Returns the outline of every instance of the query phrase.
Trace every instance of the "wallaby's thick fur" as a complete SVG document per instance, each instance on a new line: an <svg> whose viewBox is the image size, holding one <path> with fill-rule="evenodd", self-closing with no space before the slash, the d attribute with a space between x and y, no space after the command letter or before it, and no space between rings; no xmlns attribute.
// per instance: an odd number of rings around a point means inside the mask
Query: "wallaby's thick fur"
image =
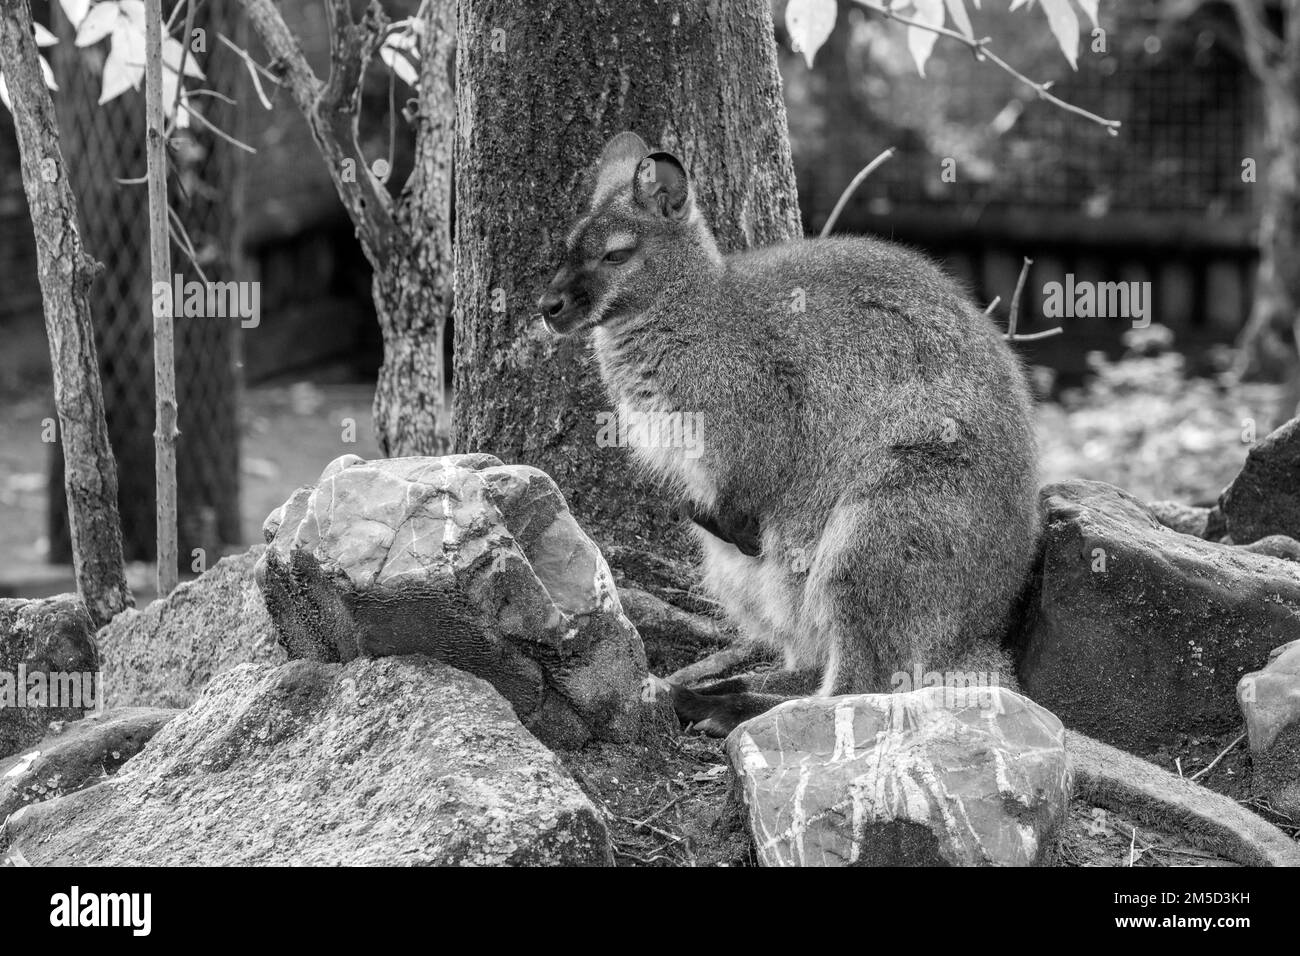
<svg viewBox="0 0 1300 956"><path fill-rule="evenodd" d="M971 670L1011 683L999 647L1032 559L1037 531L1035 451L1030 399L1020 365L1001 335L934 264L919 254L870 238L807 240L723 256L696 205L682 163L625 132L609 141L592 174L590 200L565 239L566 260L538 306L552 331L568 333L591 329L603 380L619 412L697 415L703 447L635 447L638 460L666 481L696 514L706 585L745 633L783 651L789 669L817 668L823 695L896 690L900 673ZM779 698L737 698L734 683L709 696L675 691L680 714L718 733Z"/></svg>

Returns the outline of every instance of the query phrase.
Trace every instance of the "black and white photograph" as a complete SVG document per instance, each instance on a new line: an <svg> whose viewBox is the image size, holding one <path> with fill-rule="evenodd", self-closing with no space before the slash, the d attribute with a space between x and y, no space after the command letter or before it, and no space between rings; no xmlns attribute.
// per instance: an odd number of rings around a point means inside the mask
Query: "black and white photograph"
<svg viewBox="0 0 1300 956"><path fill-rule="evenodd" d="M931 889L909 876L849 877L842 887L932 903L956 888L1028 909L1055 897L1109 938L1177 928L1235 940L1286 915L1254 913L1271 868L1300 866L1300 0L0 0L0 866L33 902L0 907L4 925L104 931L85 940L161 936L169 888L240 883L274 894L290 868L665 869L803 867L933 871ZM675 892L701 904L786 886L739 874ZM299 884L304 902L380 886L342 873L343 882ZM968 884L938 868L1009 871Z"/></svg>

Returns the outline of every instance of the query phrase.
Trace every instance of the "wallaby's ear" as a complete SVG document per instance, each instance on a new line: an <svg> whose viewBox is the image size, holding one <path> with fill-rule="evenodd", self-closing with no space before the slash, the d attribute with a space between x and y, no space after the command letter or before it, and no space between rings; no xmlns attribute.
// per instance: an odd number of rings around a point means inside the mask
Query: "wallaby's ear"
<svg viewBox="0 0 1300 956"><path fill-rule="evenodd" d="M657 210L668 219L683 220L689 215L691 195L688 179L684 167L676 157L666 152L654 152L644 158L638 166L633 184L634 199L646 209Z"/></svg>
<svg viewBox="0 0 1300 956"><path fill-rule="evenodd" d="M636 133L625 131L614 136L606 144L595 166L591 195L590 208L594 209L616 190L625 186L631 181L641 160L651 151Z"/></svg>

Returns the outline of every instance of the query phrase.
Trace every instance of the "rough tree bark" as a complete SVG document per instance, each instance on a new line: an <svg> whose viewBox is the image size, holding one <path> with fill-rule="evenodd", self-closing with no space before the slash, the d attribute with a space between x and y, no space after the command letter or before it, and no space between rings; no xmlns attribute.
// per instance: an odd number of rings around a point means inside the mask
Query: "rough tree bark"
<svg viewBox="0 0 1300 956"><path fill-rule="evenodd" d="M1293 386L1300 384L1300 265L1300 0L1280 0L1271 25L1262 0L1233 0L1247 62L1262 87L1267 154L1261 165L1259 180L1265 189L1260 201L1260 260L1252 312L1239 340L1237 371L1247 378L1279 380L1291 379Z"/></svg>
<svg viewBox="0 0 1300 956"><path fill-rule="evenodd" d="M384 359L376 391L374 415L381 450L388 456L439 454L445 450L446 430L443 420L443 381L440 345L449 308L451 265L450 194L453 107L449 71L454 35L451 0L428 0L422 6L421 70L415 168L396 201L371 172L358 144L357 128L363 71L381 43L389 22L376 0L372 0L359 20L353 16L350 0L327 0L326 9L330 17L331 71L325 83L315 75L272 0L240 0L256 32L273 59L268 69L283 81L307 122L374 273L373 295L384 341Z"/></svg>
<svg viewBox="0 0 1300 956"><path fill-rule="evenodd" d="M459 0L457 91L454 449L484 452L544 469L556 479L582 524L603 543L664 550L678 543L678 522L664 510L662 494L633 477L624 449L596 447L597 413L609 408L583 342L551 339L533 317L534 301L556 267L565 226L578 209L581 177L608 137L626 128L684 158L703 208L725 251L799 236L799 216L768 0L662 0L629 4L613 0L543 5L527 0Z"/></svg>
<svg viewBox="0 0 1300 956"><path fill-rule="evenodd" d="M100 266L82 250L75 205L58 139L54 108L42 77L27 0L0 0L0 56L12 102L25 191L36 240L39 278L51 355L59 431L65 454L65 485L72 538L74 569L78 589L97 627L134 603L126 582L117 505L117 472L108 437L88 295L89 288Z"/></svg>

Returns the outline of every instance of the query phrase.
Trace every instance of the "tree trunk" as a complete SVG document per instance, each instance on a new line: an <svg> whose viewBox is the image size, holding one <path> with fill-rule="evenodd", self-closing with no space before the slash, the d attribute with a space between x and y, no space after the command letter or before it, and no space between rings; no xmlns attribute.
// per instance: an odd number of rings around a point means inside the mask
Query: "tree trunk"
<svg viewBox="0 0 1300 956"><path fill-rule="evenodd" d="M384 343L384 361L380 370L374 402L375 425L381 449L389 457L446 453L447 442L445 388L443 371L444 335L451 302L451 179L455 107L450 72L455 45L454 0L439 0L426 4L414 167L395 210L396 225L408 241L390 249L387 259L374 274L374 297Z"/></svg>
<svg viewBox="0 0 1300 956"><path fill-rule="evenodd" d="M1239 340L1238 370L1244 377L1277 381L1296 376L1300 369L1300 353L1296 352L1300 338L1300 63L1293 69L1280 70L1276 82L1263 86L1268 153L1263 170L1264 191L1259 233L1260 259L1252 312Z"/></svg>
<svg viewBox="0 0 1300 956"><path fill-rule="evenodd" d="M681 544L679 523L665 511L662 493L633 475L625 449L596 447L597 414L610 408L585 345L576 339L552 340L533 317L535 300L557 267L565 228L579 209L580 179L609 136L627 128L681 156L694 180L699 201L724 251L776 242L801 234L769 0L665 0L637 3L600 0L579 4L538 4L529 0L459 0L457 69L455 356L453 443L457 452L482 451L544 469L557 481L580 522L602 543L671 550Z"/></svg>
<svg viewBox="0 0 1300 956"><path fill-rule="evenodd" d="M117 473L108 438L88 294L99 265L83 251L78 230L76 207L60 147L53 105L42 78L27 0L0 0L0 57L11 96L25 192L36 239L39 279L51 352L55 399L66 463L65 482L77 587L97 627L134 603L126 582L117 505Z"/></svg>

